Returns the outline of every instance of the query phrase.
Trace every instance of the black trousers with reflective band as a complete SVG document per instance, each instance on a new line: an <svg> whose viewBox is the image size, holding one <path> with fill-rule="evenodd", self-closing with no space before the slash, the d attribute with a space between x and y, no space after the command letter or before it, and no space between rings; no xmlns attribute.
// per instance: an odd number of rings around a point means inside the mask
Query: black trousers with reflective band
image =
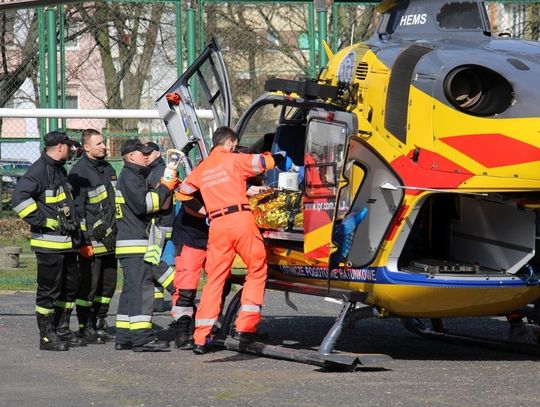
<svg viewBox="0 0 540 407"><path fill-rule="evenodd" d="M56 302L71 303L75 301L80 279L80 273L77 261L77 256L75 252L52 253L40 253L36 252L37 266L37 282L36 305L41 308L53 310Z"/></svg>
<svg viewBox="0 0 540 407"><path fill-rule="evenodd" d="M109 302L115 293L117 282L117 260L114 253L98 256L93 256L90 260L79 255L79 265L81 272L81 281L77 295L77 299L92 303L93 314L99 318L106 318L109 308Z"/></svg>
<svg viewBox="0 0 540 407"><path fill-rule="evenodd" d="M154 285L152 275L152 265L143 261L143 255L135 257L129 257L119 258L123 269L123 287L119 298L119 302L117 316L129 316L129 328L117 326L116 343L125 344L130 343L134 346L140 346L153 340L154 336L151 327L151 319L153 311ZM144 327L145 324L149 326Z"/></svg>

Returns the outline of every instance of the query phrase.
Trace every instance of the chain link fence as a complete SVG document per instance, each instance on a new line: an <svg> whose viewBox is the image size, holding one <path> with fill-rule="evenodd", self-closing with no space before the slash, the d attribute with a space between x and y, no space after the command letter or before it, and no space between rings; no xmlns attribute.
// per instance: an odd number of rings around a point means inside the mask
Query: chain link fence
<svg viewBox="0 0 540 407"><path fill-rule="evenodd" d="M159 1L134 0L74 3L50 9L25 9L0 11L0 107L30 110L40 107L59 107L75 109L154 109L156 100L176 79L185 66L190 54L195 55L213 35L220 43L227 68L233 97L233 123L237 120L253 100L262 93L265 81L272 77L295 79L315 78L320 57L317 28L319 10L315 8L313 1L234 1L200 0L196 4L192 1ZM2 198L5 203L14 181L40 154L42 136L46 133L48 120L32 118L0 118L0 159L2 179ZM111 159L119 169L120 164L119 149L125 138L134 137L154 141L167 149L169 140L161 120L110 119L67 119L58 121L58 126L78 139L81 129L94 128L102 131L106 138ZM325 11L328 40L334 50L369 38L377 24L376 2L329 2ZM539 37L540 15L540 1L486 2L494 35L518 37L537 41ZM49 56L47 49L57 49L57 68ZM195 38L196 49L188 49L190 35ZM196 16L195 23L190 25L190 9ZM57 35L45 36L52 26Z"/></svg>

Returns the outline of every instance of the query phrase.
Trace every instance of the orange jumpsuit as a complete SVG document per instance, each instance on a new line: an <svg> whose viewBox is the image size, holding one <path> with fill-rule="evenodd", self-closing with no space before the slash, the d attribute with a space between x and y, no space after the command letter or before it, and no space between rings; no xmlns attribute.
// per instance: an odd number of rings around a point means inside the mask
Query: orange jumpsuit
<svg viewBox="0 0 540 407"><path fill-rule="evenodd" d="M257 227L246 196L246 179L273 168L275 164L270 154L238 154L230 152L222 146L216 146L208 157L193 170L180 186L180 195L191 195L200 190L211 221L210 225L206 264L207 282L204 287L195 319L194 343L203 346L219 316L223 288L236 254L240 255L247 267L247 274L241 299L241 305L236 322L236 330L242 332L255 332L260 321L267 273L266 253L262 237Z"/></svg>

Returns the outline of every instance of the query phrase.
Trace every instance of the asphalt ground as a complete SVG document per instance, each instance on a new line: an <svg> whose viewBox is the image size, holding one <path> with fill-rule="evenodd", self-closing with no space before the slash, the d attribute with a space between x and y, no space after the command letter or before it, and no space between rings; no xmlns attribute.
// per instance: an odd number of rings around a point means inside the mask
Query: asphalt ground
<svg viewBox="0 0 540 407"><path fill-rule="evenodd" d="M0 293L0 406L38 406L43 407L88 406L347 406L539 406L538 385L540 378L538 357L483 348L442 343L422 338L405 330L397 319L378 320L373 318L357 322L354 328L344 332L336 347L339 351L359 353L385 353L393 358L380 369L358 369L353 372L336 372L309 365L222 350L202 355L175 349L161 353L135 353L131 351L115 351L112 343L71 349L66 352L39 351L33 293ZM269 333L268 344L316 349L338 313L341 306L319 298L292 294L291 298L299 310L293 310L285 305L283 293L268 290L261 329ZM505 338L509 325L501 318L470 318L446 321L447 327L463 332ZM162 337L171 334L166 330L171 319L166 312L155 316L156 329ZM108 321L113 326L116 303L116 295ZM531 333L523 340L533 342L535 337ZM77 327L72 317L72 330Z"/></svg>

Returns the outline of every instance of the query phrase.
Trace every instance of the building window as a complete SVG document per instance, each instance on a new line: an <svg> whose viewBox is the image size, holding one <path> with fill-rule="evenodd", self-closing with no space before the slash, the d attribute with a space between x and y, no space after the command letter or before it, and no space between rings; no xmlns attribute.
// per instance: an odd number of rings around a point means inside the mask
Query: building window
<svg viewBox="0 0 540 407"><path fill-rule="evenodd" d="M64 108L69 109L78 109L78 96L68 95L70 96L66 96L66 104ZM58 106L62 108L62 99L59 95L58 100Z"/></svg>

